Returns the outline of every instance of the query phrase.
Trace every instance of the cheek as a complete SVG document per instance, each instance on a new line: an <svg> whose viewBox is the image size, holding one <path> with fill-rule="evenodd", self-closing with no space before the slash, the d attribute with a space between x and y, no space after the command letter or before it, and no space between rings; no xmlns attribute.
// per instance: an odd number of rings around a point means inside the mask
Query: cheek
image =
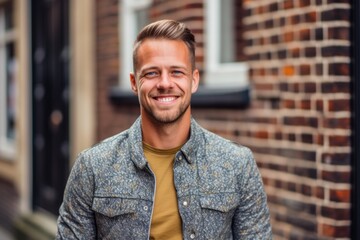
<svg viewBox="0 0 360 240"><path fill-rule="evenodd" d="M138 89L139 93L143 95L147 95L151 90L152 88L151 83L150 83L146 81L142 81L140 80L138 84Z"/></svg>

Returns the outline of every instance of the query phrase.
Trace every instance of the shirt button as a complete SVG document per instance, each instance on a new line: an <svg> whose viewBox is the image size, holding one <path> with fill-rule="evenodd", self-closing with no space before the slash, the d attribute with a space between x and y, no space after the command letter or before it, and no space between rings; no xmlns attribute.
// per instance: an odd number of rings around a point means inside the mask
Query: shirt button
<svg viewBox="0 0 360 240"><path fill-rule="evenodd" d="M191 239L195 239L195 234L193 232L190 236Z"/></svg>
<svg viewBox="0 0 360 240"><path fill-rule="evenodd" d="M188 202L186 201L184 201L183 204L183 206L186 206L184 207L188 206Z"/></svg>
<svg viewBox="0 0 360 240"><path fill-rule="evenodd" d="M182 160L182 156L179 156L178 159L181 160Z"/></svg>
<svg viewBox="0 0 360 240"><path fill-rule="evenodd" d="M143 209L146 211L148 211L148 206L144 206Z"/></svg>

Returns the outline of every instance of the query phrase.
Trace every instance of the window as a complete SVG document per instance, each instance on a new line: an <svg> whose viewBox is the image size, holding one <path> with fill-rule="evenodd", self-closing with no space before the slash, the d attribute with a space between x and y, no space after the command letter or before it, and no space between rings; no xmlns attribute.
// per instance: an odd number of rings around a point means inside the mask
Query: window
<svg viewBox="0 0 360 240"><path fill-rule="evenodd" d="M242 0L205 0L205 38L204 42L205 48L205 64L204 75L202 85L199 89L192 97L192 106L197 107L207 107L236 108L248 106L249 98L248 68L246 63L242 62L244 58L242 31ZM132 47L137 33L144 25L148 23L148 18L146 14L153 0L121 0L120 9L120 28L119 35L121 51L120 63L121 62L119 86L111 89L110 98L114 103L121 104L138 104L138 100L130 90L129 72L133 71L132 66Z"/></svg>
<svg viewBox="0 0 360 240"><path fill-rule="evenodd" d="M120 34L119 38L121 42L120 47L121 56L120 63L121 61L120 75L120 87L124 90L130 90L130 86L129 73L133 71L132 58L132 54L133 44L136 38L137 34L148 22L147 9L151 4L153 0L121 0L121 5L119 3L121 16L119 25L121 29L120 28L119 34Z"/></svg>
<svg viewBox="0 0 360 240"><path fill-rule="evenodd" d="M4 3L0 3L0 155L11 159L15 153L15 146L16 126L15 122L16 116L16 86L17 82L15 50L15 32L13 24L13 9L12 2L10 1Z"/></svg>
<svg viewBox="0 0 360 240"><path fill-rule="evenodd" d="M240 61L244 59L243 50L243 42L241 32L242 28L241 23L242 0L206 0L205 5L206 38L205 43L206 50L205 69L205 86L211 88L231 88L244 89L248 88L248 68L246 63Z"/></svg>

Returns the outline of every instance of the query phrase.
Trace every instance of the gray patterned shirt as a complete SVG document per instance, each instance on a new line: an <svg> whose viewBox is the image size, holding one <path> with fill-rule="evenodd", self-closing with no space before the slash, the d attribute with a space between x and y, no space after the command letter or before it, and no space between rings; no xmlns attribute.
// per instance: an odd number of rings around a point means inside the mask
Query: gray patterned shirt
<svg viewBox="0 0 360 240"><path fill-rule="evenodd" d="M192 118L190 138L176 154L174 164L174 181L176 189L184 239L262 239L272 239L271 229L266 198L261 178L251 152L248 148L237 145L202 128ZM147 163L143 153L142 145L141 122L140 117L131 128L100 143L80 154L73 167L66 187L58 221L58 230L56 239L121 239L148 240L149 236L155 190L155 178Z"/></svg>

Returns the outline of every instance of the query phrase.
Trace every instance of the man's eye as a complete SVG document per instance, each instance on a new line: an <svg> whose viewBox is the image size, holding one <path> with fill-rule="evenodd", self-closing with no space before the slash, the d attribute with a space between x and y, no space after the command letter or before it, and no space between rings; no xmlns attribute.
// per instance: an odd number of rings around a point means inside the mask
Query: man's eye
<svg viewBox="0 0 360 240"><path fill-rule="evenodd" d="M148 72L144 74L145 77L149 77L149 78L157 76L157 72Z"/></svg>
<svg viewBox="0 0 360 240"><path fill-rule="evenodd" d="M185 74L181 71L175 70L172 72L173 75L178 76Z"/></svg>

